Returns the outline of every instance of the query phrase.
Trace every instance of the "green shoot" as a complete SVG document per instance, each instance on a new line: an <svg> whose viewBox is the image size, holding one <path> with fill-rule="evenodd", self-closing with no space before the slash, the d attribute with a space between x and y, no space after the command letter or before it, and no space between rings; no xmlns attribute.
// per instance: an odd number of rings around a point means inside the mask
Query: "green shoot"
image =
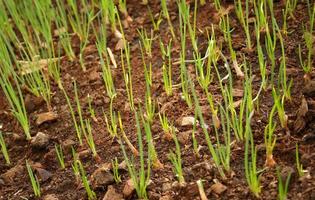
<svg viewBox="0 0 315 200"><path fill-rule="evenodd" d="M221 9L221 5L220 0L213 0L214 2L215 7L217 11L220 11Z"/></svg>
<svg viewBox="0 0 315 200"><path fill-rule="evenodd" d="M148 35L147 31L144 29L139 30L138 28L138 33L140 37L141 42L140 45L142 44L144 48L146 55L150 58L152 58L152 45L153 39L154 37L153 32L151 29L150 38Z"/></svg>
<svg viewBox="0 0 315 200"><path fill-rule="evenodd" d="M296 153L295 151L296 157L296 165L299 177L303 177L305 173L304 168L303 170L303 166L300 162L299 155L299 148L297 143L296 146Z"/></svg>
<svg viewBox="0 0 315 200"><path fill-rule="evenodd" d="M299 45L299 55L300 63L305 73L310 73L312 70L312 62L314 54L313 51L313 44L314 40L313 35L314 30L313 30L315 19L315 4L314 4L312 13L309 10L310 16L310 24L309 28L303 28L303 36L306 46L307 50L307 54L306 59L307 60L303 61L301 50L301 45Z"/></svg>
<svg viewBox="0 0 315 200"><path fill-rule="evenodd" d="M67 21L67 15L63 4L58 1L57 2L57 10L54 12L56 12L55 23L58 31L57 31L59 39L59 41L65 52L70 61L73 61L75 58L76 57L71 44L71 37L68 31L69 29Z"/></svg>
<svg viewBox="0 0 315 200"><path fill-rule="evenodd" d="M293 79L291 79L289 83L287 83L286 64L286 57L285 52L283 39L281 34L278 28L279 34L279 38L281 46L281 50L282 54L280 66L279 73L279 81L281 85L282 89L282 90L286 99L291 100L291 88L293 83Z"/></svg>
<svg viewBox="0 0 315 200"><path fill-rule="evenodd" d="M177 177L180 185L183 186L186 184L183 174L182 166L182 162L180 146L176 136L174 132L176 131L172 131L173 133L173 139L175 143L176 148L175 150L175 154L171 149L169 156L168 156L170 160L173 165L173 170Z"/></svg>
<svg viewBox="0 0 315 200"><path fill-rule="evenodd" d="M118 160L116 156L115 158L112 162L113 173L114 179L116 183L120 183L121 181L121 175L119 175L118 166L119 168Z"/></svg>
<svg viewBox="0 0 315 200"><path fill-rule="evenodd" d="M92 106L92 99L93 99L88 93L87 97L88 101L88 106L89 112L91 116L91 118L95 121L97 121L97 118L96 117L94 108Z"/></svg>
<svg viewBox="0 0 315 200"><path fill-rule="evenodd" d="M163 63L162 69L163 77L164 89L167 95L170 96L172 95L172 89L173 91L172 82L172 72L171 53L171 49L172 41L171 39L166 47L165 48L163 43L160 39L160 48L162 53Z"/></svg>
<svg viewBox="0 0 315 200"><path fill-rule="evenodd" d="M268 80L267 73L267 68L266 64L262 47L260 43L260 32L256 23L255 24L255 28L257 40L257 46L258 60L259 66L261 77L261 84L263 89L266 90L267 88L267 78Z"/></svg>
<svg viewBox="0 0 315 200"><path fill-rule="evenodd" d="M278 115L280 122L282 128L287 130L288 127L287 126L288 117L285 113L284 102L284 97L283 95L281 99L281 95L277 93L277 91L273 88L272 94L274 102L274 104L277 110Z"/></svg>
<svg viewBox="0 0 315 200"><path fill-rule="evenodd" d="M88 197L89 200L93 200L96 199L96 195L94 191L91 188L89 184L88 177L87 179L86 173L80 160L76 160L75 162L76 162L79 168L79 170L82 182L85 189L87 193Z"/></svg>
<svg viewBox="0 0 315 200"><path fill-rule="evenodd" d="M126 135L126 134L124 130L122 122L119 111L118 114L119 127L121 132L122 139L123 138L130 149L134 156L138 157L139 156L139 152L138 151L132 144ZM119 136L120 138L120 135Z"/></svg>
<svg viewBox="0 0 315 200"><path fill-rule="evenodd" d="M176 40L176 38L173 26L171 20L168 10L167 5L167 0L161 0L162 13L163 13L164 18L166 18L168 23L169 29L174 40Z"/></svg>
<svg viewBox="0 0 315 200"><path fill-rule="evenodd" d="M121 50L121 61L123 73L124 80L127 94L129 102L130 109L132 110L136 109L134 107L133 88L132 76L131 71L130 54L130 46L125 41L125 45L124 49L127 66L127 70L126 71L125 65L125 61L124 57L123 50Z"/></svg>
<svg viewBox="0 0 315 200"><path fill-rule="evenodd" d="M4 140L2 132L0 132L0 141L1 151L3 155L7 165L10 165L11 164L9 156L5 142L5 140Z"/></svg>
<svg viewBox="0 0 315 200"><path fill-rule="evenodd" d="M32 169L27 160L26 161L26 165L29 177L31 181L32 186L35 197L40 197L41 195L40 185L39 181L37 177L34 173Z"/></svg>
<svg viewBox="0 0 315 200"><path fill-rule="evenodd" d="M264 137L266 149L266 158L265 165L268 167L273 167L276 163L273 158L273 150L276 143L276 137L274 134L275 129L276 127L276 123L273 122L273 118L275 110L276 110L276 106L273 106L273 107L270 114L269 115L269 120L267 125L265 128L264 133Z"/></svg>
<svg viewBox="0 0 315 200"><path fill-rule="evenodd" d="M4 44L5 43L0 42L0 49L1 47L0 56L0 85L2 89L11 108L12 112L14 116L20 124L26 136L26 139L29 140L31 139L30 130L30 126L25 106L24 101L23 95L19 84L17 79L17 75L11 70L13 65L11 61L9 53L4 49L6 48ZM11 76L12 74L13 82L15 83L15 87L14 87L9 79L10 74Z"/></svg>
<svg viewBox="0 0 315 200"><path fill-rule="evenodd" d="M287 199L288 187L290 182L291 176L291 171L287 176L284 184L283 181L285 180L283 180L281 175L279 171L279 168L277 168L278 184L278 196L279 200L285 200Z"/></svg>
<svg viewBox="0 0 315 200"><path fill-rule="evenodd" d="M133 159L129 159L125 150L125 148L121 142L121 146L123 153L124 157L128 167L128 171L132 181L134 187L135 187L138 198L143 199L148 199L147 194L147 188L150 181L150 170L151 172L150 165L151 167L150 160L150 155L147 161L147 170L145 170L144 149L143 150L142 136L139 117L137 112L135 112L136 123L137 127L137 133L139 149L140 159L140 164L137 168L136 166Z"/></svg>
<svg viewBox="0 0 315 200"><path fill-rule="evenodd" d="M253 1L254 3L255 19L256 19L255 23L257 23L256 32L266 31L266 26L268 25L267 20L267 7L266 2L262 0L263 1ZM257 37L257 33L256 34Z"/></svg>
<svg viewBox="0 0 315 200"><path fill-rule="evenodd" d="M67 102L67 104L69 108L73 123L74 123L75 128L77 137L79 141L80 146L81 145L83 144L82 139L82 130L76 119L74 110L72 106L69 98L64 88L62 86L62 90L64 94L65 98Z"/></svg>
<svg viewBox="0 0 315 200"><path fill-rule="evenodd" d="M89 147L91 149L93 157L96 158L98 158L98 156L92 133L92 129L91 124L89 119L86 119L85 122L85 126L86 130L85 137Z"/></svg>
<svg viewBox="0 0 315 200"><path fill-rule="evenodd" d="M172 126L168 120L166 115L164 112L161 116L161 113L159 113L159 117L163 132L164 132L164 138L168 140L171 140L173 136L172 135L172 130L173 132Z"/></svg>
<svg viewBox="0 0 315 200"><path fill-rule="evenodd" d="M110 124L108 118L103 109L103 113L104 117L106 123L107 129L111 137L113 137L113 138L117 136L118 132L118 122L117 115L113 108L113 99L111 99L110 104Z"/></svg>
<svg viewBox="0 0 315 200"><path fill-rule="evenodd" d="M146 138L148 145L148 154L152 163L153 168L158 169L159 169L163 168L163 164L159 161L157 153L155 149L154 143L153 141L150 122L148 122L143 119L142 119L144 127L144 129L146 134Z"/></svg>
<svg viewBox="0 0 315 200"><path fill-rule="evenodd" d="M269 59L271 63L270 80L271 85L273 88L274 81L276 61L275 54L277 38L276 31L274 27L271 32L269 26L266 26L265 43L266 51ZM275 25L275 19L273 18L272 23L273 28Z"/></svg>
<svg viewBox="0 0 315 200"><path fill-rule="evenodd" d="M74 148L72 146L71 148L73 160L72 169L74 173L76 179L76 183L79 183L80 178L80 174L79 165L77 161L79 161L79 159L77 154Z"/></svg>
<svg viewBox="0 0 315 200"><path fill-rule="evenodd" d="M200 104L193 84L192 83L191 87L195 105L195 113L197 113L200 122L200 126L201 126L205 136L208 148L212 157L221 177L224 179L226 178L226 177L223 170L222 170L220 157L218 155L216 149L215 149L213 144L211 141L209 133L207 129L206 123L205 123L200 106Z"/></svg>
<svg viewBox="0 0 315 200"><path fill-rule="evenodd" d="M247 47L250 51L252 48L251 39L249 27L249 1L247 0L245 2L245 14L242 12L244 12L243 9L242 2L241 0L237 0L236 2L235 0L235 4L236 12L237 16L244 30L246 37L246 41Z"/></svg>
<svg viewBox="0 0 315 200"><path fill-rule="evenodd" d="M65 169L65 164L63 151L61 145L55 145L55 150L59 163L59 164L61 168L61 169Z"/></svg>
<svg viewBox="0 0 315 200"><path fill-rule="evenodd" d="M152 25L153 25L153 30L155 31L159 31L159 28L162 21L162 14L160 13L156 22L155 20L155 16L153 16L152 12L149 6L148 5L148 10Z"/></svg>
<svg viewBox="0 0 315 200"><path fill-rule="evenodd" d="M257 148L254 147L254 142L251 128L249 124L246 126L245 133L246 137L245 146L245 157L244 161L245 169L245 173L246 179L250 189L254 195L258 198L261 191L261 189L259 177L256 165L257 153ZM251 163L249 160L249 154L251 154ZM250 119L245 119L248 120Z"/></svg>

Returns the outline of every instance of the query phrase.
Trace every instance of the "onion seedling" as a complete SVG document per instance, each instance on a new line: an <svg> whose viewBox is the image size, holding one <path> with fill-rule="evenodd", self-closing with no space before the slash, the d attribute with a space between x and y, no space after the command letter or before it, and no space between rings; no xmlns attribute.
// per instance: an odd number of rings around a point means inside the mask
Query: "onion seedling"
<svg viewBox="0 0 315 200"><path fill-rule="evenodd" d="M85 137L89 147L91 149L93 157L96 159L99 159L99 157L97 153L96 147L93 136L92 131L91 123L89 119L86 119L85 122L85 126L86 130Z"/></svg>
<svg viewBox="0 0 315 200"><path fill-rule="evenodd" d="M119 126L121 134L121 136L124 140L130 149L134 156L137 156L135 157L139 156L139 152L138 151L132 144L126 135L126 134L123 127L122 120L120 116L120 114L118 111L118 116Z"/></svg>
<svg viewBox="0 0 315 200"><path fill-rule="evenodd" d="M155 20L155 16L153 16L153 14L149 6L148 5L148 10L152 25L153 25L153 30L155 31L159 31L161 22L162 22L162 15L161 12L158 16L158 18L156 22Z"/></svg>
<svg viewBox="0 0 315 200"><path fill-rule="evenodd" d="M298 173L299 177L303 177L305 173L305 169L304 171L303 166L300 162L299 155L299 148L297 143L296 145L296 152L295 150L296 158L296 166Z"/></svg>
<svg viewBox="0 0 315 200"><path fill-rule="evenodd" d="M30 130L30 126L29 121L26 110L23 95L20 86L18 82L18 78L16 74L13 70L13 64L10 57L9 53L6 48L4 42L2 42L2 38L0 38L0 85L9 104L11 109L14 116L20 124L26 136L26 139L29 140L31 139ZM11 75L15 84L15 88L9 79L10 74Z"/></svg>
<svg viewBox="0 0 315 200"><path fill-rule="evenodd" d="M172 131L173 135L173 139L176 147L175 149L175 153L171 150L170 149L170 153L168 156L169 159L173 165L173 170L176 175L176 176L178 179L178 181L181 186L185 186L186 184L183 174L182 163L181 151L179 143L177 138L175 134L175 131Z"/></svg>
<svg viewBox="0 0 315 200"><path fill-rule="evenodd" d="M261 187L258 173L256 164L257 156L257 149L254 145L254 142L251 128L249 123L247 123L247 125L245 129L245 134L246 136L245 141L245 156L244 160L245 172L246 180L252 193L258 198L261 191ZM251 161L249 161L249 153L251 156ZM248 117L246 120L250 120Z"/></svg>
<svg viewBox="0 0 315 200"><path fill-rule="evenodd" d="M89 200L93 200L96 199L96 195L94 191L91 189L88 179L86 175L86 173L80 160L76 160L75 162L76 162L79 168L80 176L84 187L87 193L88 197Z"/></svg>
<svg viewBox="0 0 315 200"><path fill-rule="evenodd" d="M117 157L116 156L114 160L112 160L113 176L116 183L120 183L121 181L121 175L119 175L119 171L118 170L119 166Z"/></svg>
<svg viewBox="0 0 315 200"><path fill-rule="evenodd" d="M291 176L292 173L290 171L286 178L285 183L282 182L285 180L283 180L281 175L279 171L279 168L277 168L278 185L278 196L279 200L287 200L288 187L290 182Z"/></svg>
<svg viewBox="0 0 315 200"><path fill-rule="evenodd" d="M56 143L55 147L55 151L59 162L59 164L61 168L61 169L65 169L64 155L63 152L61 145L57 145Z"/></svg>
<svg viewBox="0 0 315 200"><path fill-rule="evenodd" d="M162 54L163 62L162 71L163 77L164 89L167 95L170 96L172 95L172 88L173 90L172 83L172 71L171 54L171 50L172 40L169 41L168 45L164 46L163 42L160 39L160 47Z"/></svg>
<svg viewBox="0 0 315 200"><path fill-rule="evenodd" d="M309 11L310 17L310 22L309 28L305 28L303 25L303 38L305 42L307 50L307 53L306 60L303 61L301 47L300 43L299 45L299 55L300 63L305 73L307 74L311 72L313 67L312 68L313 55L314 57L313 46L314 41L313 34L314 30L313 30L315 19L315 4L314 4L313 8L313 12Z"/></svg>
<svg viewBox="0 0 315 200"><path fill-rule="evenodd" d="M168 11L167 4L167 0L161 0L161 5L162 11L164 18L166 18L168 23L169 29L174 40L176 40L176 38L174 30L170 16Z"/></svg>
<svg viewBox="0 0 315 200"><path fill-rule="evenodd" d="M288 127L287 126L288 117L285 113L284 104L284 95L281 97L280 93L279 95L275 88L273 88L272 93L273 98L275 107L276 107L278 115L280 122L282 128L287 130Z"/></svg>
<svg viewBox="0 0 315 200"><path fill-rule="evenodd" d="M171 132L173 131L172 126L167 118L166 114L164 112L161 116L161 113L159 113L159 117L163 132L164 132L164 138L168 140L171 140L172 138L173 133Z"/></svg>
<svg viewBox="0 0 315 200"><path fill-rule="evenodd" d="M26 161L26 165L29 177L31 181L32 186L35 197L39 197L41 196L41 192L40 185L39 181L37 177L34 173L32 169L27 160Z"/></svg>
<svg viewBox="0 0 315 200"><path fill-rule="evenodd" d="M152 135L151 128L151 123L147 121L142 118L142 120L144 128L146 134L146 138L148 146L148 154L152 163L153 168L157 169L161 169L163 168L163 164L160 162L156 151L155 148Z"/></svg>
<svg viewBox="0 0 315 200"><path fill-rule="evenodd" d="M132 181L132 183L135 188L138 198L143 199L148 199L147 192L148 191L146 191L150 181L151 169L150 167L151 165L150 155L147 160L147 168L145 171L145 164L144 153L141 129L140 124L139 113L135 112L136 123L137 129L137 134L139 149L140 158L140 162L138 168L135 164L133 159L130 160L127 155L124 145L121 142L121 147L128 169L128 171Z"/></svg>
<svg viewBox="0 0 315 200"><path fill-rule="evenodd" d="M250 51L252 48L251 39L249 25L249 0L245 0L245 14L243 10L242 1L240 0L236 0L238 1L233 1L235 2L236 14L244 30L246 37L246 41L247 47Z"/></svg>
<svg viewBox="0 0 315 200"><path fill-rule="evenodd" d="M82 138L82 130L76 119L74 110L72 106L69 98L64 88L62 86L62 90L64 94L67 104L69 108L73 123L75 127L77 137L79 141L79 144L82 145L83 145Z"/></svg>
<svg viewBox="0 0 315 200"><path fill-rule="evenodd" d="M7 165L10 165L11 164L9 156L5 142L5 140L4 140L2 132L0 130L0 141L1 151L5 160Z"/></svg>
<svg viewBox="0 0 315 200"><path fill-rule="evenodd" d="M273 122L273 118L276 108L276 106L273 106L273 107L270 114L269 115L269 120L267 125L265 128L264 133L264 137L266 149L266 157L265 166L269 167L273 167L276 163L273 158L273 150L275 146L276 142L276 137L274 134L274 132L276 127L276 123Z"/></svg>

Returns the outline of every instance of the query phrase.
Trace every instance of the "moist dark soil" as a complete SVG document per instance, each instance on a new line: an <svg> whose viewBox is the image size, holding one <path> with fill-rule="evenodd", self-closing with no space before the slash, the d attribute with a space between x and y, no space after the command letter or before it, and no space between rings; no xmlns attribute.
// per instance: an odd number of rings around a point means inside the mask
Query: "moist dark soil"
<svg viewBox="0 0 315 200"><path fill-rule="evenodd" d="M88 199L82 183L76 181L71 166L73 159L70 151L64 149L66 169L62 170L59 166L54 147L56 143L65 145L65 141L74 141L73 146L78 153L89 178L103 164L110 163L116 156L120 164L124 159L119 143L108 134L102 111L108 112L110 101L106 94L102 78L99 57L95 44L95 37L91 34L88 46L84 53L85 63L87 70L83 72L78 60L71 62L64 56L61 61L62 81L65 89L74 104L73 80L76 80L84 116L89 119L87 94L93 98L92 105L95 110L97 121L92 121L93 133L99 158L95 160L90 152L86 153L89 148L86 142L81 146L79 145L70 113L62 91L51 81L53 94L52 109L59 116L54 122L46 122L39 126L35 124L36 115L48 111L46 105L26 91L24 93L28 110L32 135L42 132L49 136L49 143L43 148L37 149L24 139L23 131L10 112L9 106L1 90L0 95L0 123L2 127L12 164L6 166L4 158L0 154L0 199L35 199L25 165L26 160L44 171L44 175L38 174L40 170L35 170L40 179L42 196L53 194L60 200ZM289 187L288 199L315 199L315 163L314 140L315 120L311 109L315 98L303 94L306 83L303 70L299 63L297 46L304 43L302 25L309 23L306 3L299 2L293 16L288 17L288 32L284 37L287 65L288 80L293 80L291 101L286 101L285 108L288 119L289 130L276 129L277 141L274 151L274 158L280 170L284 173L285 169L293 172ZM174 142L165 140L161 125L156 114L152 127L154 142L159 158L165 168L152 171L148 194L149 199L180 199L185 200L200 199L196 181L202 179L206 194L209 199L256 199L249 190L245 177L244 166L244 145L233 140L231 156L231 170L226 180L222 179L214 166L202 130L198 129L196 134L198 143L201 147L199 158L194 154L191 138L181 143L183 168L186 186L181 187L176 184L177 179L172 170L172 165L167 156L170 150L175 148ZM134 100L143 106L145 91L145 82L137 29L142 27L148 30L153 29L149 13L148 6L140 4L138 0L131 0L127 2L128 13L133 20L123 29L130 45ZM152 94L159 107L164 109L167 116L174 124L178 130L177 135L189 130L193 127L182 127L179 120L186 116L194 116L194 108L190 109L182 98L180 88L175 88L171 97L167 96L163 88L162 69L162 59L158 39L154 39L152 56L153 83ZM257 165L261 172L261 199L277 199L277 181L276 168L265 168L264 128L268 122L268 114L274 104L270 89L260 94L259 106L254 115L252 125L255 142L258 148ZM115 46L118 41L113 35L108 35L108 46L113 51L118 67L112 69L117 95L114 104L114 110L120 111L125 131L132 144L137 148L137 138L134 113L128 109L128 101L124 83L120 59L120 50L115 51ZM246 51L245 35L237 19L233 4L223 3L224 8L232 6L229 12L232 28L233 45L242 64L242 53L252 68L252 72L255 77L252 83L254 96L259 91L261 81L256 49L250 51ZM224 41L219 26L219 14L210 2L203 6L199 6L197 14L197 36L201 52L204 56L207 46L207 33L213 23L217 41ZM206 122L211 125L211 112L204 95L195 78L193 67L188 65L189 72L194 79ZM308 102L310 110L304 119L305 125L297 131L294 125L303 97ZM309 174L304 178L299 178L296 168L295 155L295 144L298 143L301 162ZM162 21L159 31L154 32L155 36L160 36L163 42L167 43L171 37L166 19ZM179 37L178 11L175 3L170 3L169 9L176 34ZM126 181L130 178L127 169L118 170L122 177L122 183L110 183L122 195ZM218 103L222 97L217 78L214 78L209 88ZM281 27L283 2L275 2L275 16ZM180 72L179 65L173 65L173 85L180 84ZM160 1L150 1L149 6L154 16L160 12ZM215 182L221 182L227 189L219 194L210 189ZM108 187L106 186L94 188L98 199L103 199ZM173 42L172 57L179 59L180 43ZM242 84L233 71L234 88L243 90ZM222 43L222 52L229 59L228 44ZM280 47L277 51L276 78L280 62L281 52ZM192 59L192 46L187 42L187 59ZM221 59L218 67L221 75L227 75ZM124 199L138 199L134 193ZM2 177L9 172L9 181ZM78 46L75 37L72 46ZM249 17L254 17L252 9ZM252 41L256 41L253 33ZM191 1L191 11L194 5ZM254 30L253 23L250 30ZM301 50L306 51L303 45Z"/></svg>

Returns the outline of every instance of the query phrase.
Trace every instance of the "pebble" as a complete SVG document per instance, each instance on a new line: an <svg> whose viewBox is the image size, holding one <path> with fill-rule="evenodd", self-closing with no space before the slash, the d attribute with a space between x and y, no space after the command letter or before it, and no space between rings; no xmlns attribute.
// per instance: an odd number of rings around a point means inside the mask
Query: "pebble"
<svg viewBox="0 0 315 200"><path fill-rule="evenodd" d="M43 200L59 200L55 194L47 194L49 195L45 195L43 198Z"/></svg>
<svg viewBox="0 0 315 200"><path fill-rule="evenodd" d="M103 198L103 200L123 200L123 195L116 192L115 188L111 185L109 185L106 193Z"/></svg>
<svg viewBox="0 0 315 200"><path fill-rule="evenodd" d="M108 168L101 167L97 169L93 172L93 173L91 177L91 181L93 188L100 188L105 187L113 183L114 182L114 178L112 174L111 173Z"/></svg>
<svg viewBox="0 0 315 200"><path fill-rule="evenodd" d="M124 197L128 198L129 197L131 196L135 189L134 185L133 184L132 179L128 179L130 180L127 180L125 184L123 189L123 193Z"/></svg>
<svg viewBox="0 0 315 200"><path fill-rule="evenodd" d="M49 143L49 136L45 134L42 132L38 132L35 137L34 136L31 140L31 146L35 148L42 149L46 148Z"/></svg>

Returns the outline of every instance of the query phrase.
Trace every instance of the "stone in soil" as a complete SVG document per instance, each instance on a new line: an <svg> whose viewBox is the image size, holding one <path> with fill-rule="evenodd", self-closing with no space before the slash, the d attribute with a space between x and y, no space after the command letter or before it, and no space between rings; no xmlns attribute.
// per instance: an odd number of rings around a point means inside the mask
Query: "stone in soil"
<svg viewBox="0 0 315 200"><path fill-rule="evenodd" d="M93 188L100 188L105 187L113 183L114 182L114 178L112 174L111 173L108 168L106 169L105 167L101 167L97 169L96 169L92 175L91 177L91 181Z"/></svg>
<svg viewBox="0 0 315 200"><path fill-rule="evenodd" d="M103 198L103 200L123 200L123 195L116 192L115 188L111 185L109 185L106 193Z"/></svg>
<svg viewBox="0 0 315 200"><path fill-rule="evenodd" d="M123 189L123 193L124 197L128 198L129 197L132 195L135 190L135 188L133 184L132 179L128 179L130 180L127 180L125 184Z"/></svg>
<svg viewBox="0 0 315 200"><path fill-rule="evenodd" d="M49 143L49 136L41 132L38 132L35 137L34 136L31 140L31 146L34 148L42 149L46 148Z"/></svg>
<svg viewBox="0 0 315 200"><path fill-rule="evenodd" d="M50 112L41 113L36 115L36 125L38 126L46 122L51 122L57 120L58 116L58 114L54 112L50 111Z"/></svg>
<svg viewBox="0 0 315 200"><path fill-rule="evenodd" d="M14 181L14 177L15 178L23 173L24 173L24 167L22 165L18 164L17 165L13 167L6 172L4 173L0 176L6 184L11 183Z"/></svg>
<svg viewBox="0 0 315 200"><path fill-rule="evenodd" d="M187 145L190 139L190 135L192 134L192 130L187 130L189 131L179 132L177 138L178 136L178 140L181 144L186 145Z"/></svg>
<svg viewBox="0 0 315 200"><path fill-rule="evenodd" d="M227 188L227 187L221 183L219 182L218 182L214 184L210 187L211 191L212 191L217 194L219 195L228 189Z"/></svg>
<svg viewBox="0 0 315 200"><path fill-rule="evenodd" d="M45 195L43 198L43 200L59 200L55 194L47 194L49 195Z"/></svg>

